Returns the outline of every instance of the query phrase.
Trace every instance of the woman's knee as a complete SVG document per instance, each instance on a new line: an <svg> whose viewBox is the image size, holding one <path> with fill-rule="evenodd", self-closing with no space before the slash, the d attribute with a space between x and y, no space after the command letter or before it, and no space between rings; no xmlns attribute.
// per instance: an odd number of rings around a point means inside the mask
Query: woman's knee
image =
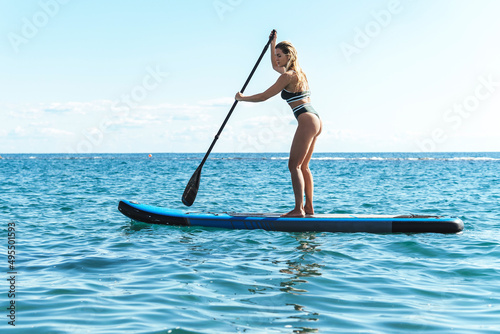
<svg viewBox="0 0 500 334"><path fill-rule="evenodd" d="M300 162L300 161L293 159L289 159L288 166L288 167L290 171L301 170L302 166Z"/></svg>

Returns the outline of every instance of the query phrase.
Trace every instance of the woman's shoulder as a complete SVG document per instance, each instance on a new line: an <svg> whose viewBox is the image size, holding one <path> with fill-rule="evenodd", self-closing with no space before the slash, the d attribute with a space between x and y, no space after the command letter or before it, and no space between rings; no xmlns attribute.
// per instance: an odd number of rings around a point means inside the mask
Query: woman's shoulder
<svg viewBox="0 0 500 334"><path fill-rule="evenodd" d="M288 72L290 71L286 72L285 72L281 74L280 75L278 80L282 82L284 81L288 83L289 83L293 80L293 76Z"/></svg>
<svg viewBox="0 0 500 334"><path fill-rule="evenodd" d="M282 76L281 77L285 78L289 81L295 80L297 79L297 75L295 71L291 70L289 70L280 75Z"/></svg>

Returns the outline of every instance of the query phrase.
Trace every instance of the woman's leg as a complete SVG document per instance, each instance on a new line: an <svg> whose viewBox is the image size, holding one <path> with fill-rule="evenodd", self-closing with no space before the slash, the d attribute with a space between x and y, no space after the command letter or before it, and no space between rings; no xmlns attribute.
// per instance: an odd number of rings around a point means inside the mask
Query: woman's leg
<svg viewBox="0 0 500 334"><path fill-rule="evenodd" d="M305 159L301 167L302 174L303 174L305 190L305 195L306 199L304 207L305 213L310 215L314 214L313 201L313 196L314 188L313 177L311 172L309 168L309 163L311 159L317 137L315 136L311 144Z"/></svg>
<svg viewBox="0 0 500 334"><path fill-rule="evenodd" d="M308 168L308 164L311 158L314 147L315 140L321 131L321 122L317 116L311 113L304 113L299 116L299 123L291 146L289 162L289 167L295 199L295 207L292 211L282 216L293 217L303 217L305 213L303 201L304 193L306 191L306 196L311 202L313 189L312 180L312 176ZM303 165L307 171L304 174Z"/></svg>
<svg viewBox="0 0 500 334"><path fill-rule="evenodd" d="M314 214L313 201L313 196L314 188L313 177L311 172L309 168L309 163L312 157L312 156L317 138L322 132L322 123L320 119L320 126L319 131L313 139L306 156L302 164L301 169L303 174L305 185L305 192L306 200L304 208L306 214L310 215Z"/></svg>

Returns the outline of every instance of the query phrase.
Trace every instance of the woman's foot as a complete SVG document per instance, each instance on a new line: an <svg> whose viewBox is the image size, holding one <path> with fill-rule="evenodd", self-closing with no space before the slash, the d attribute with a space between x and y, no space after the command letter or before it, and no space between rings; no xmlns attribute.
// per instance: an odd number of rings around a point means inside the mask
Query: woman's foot
<svg viewBox="0 0 500 334"><path fill-rule="evenodd" d="M306 216L307 215L314 215L314 208L312 206L308 206L307 203L304 208Z"/></svg>
<svg viewBox="0 0 500 334"><path fill-rule="evenodd" d="M295 217L301 218L305 217L305 213L304 210L299 210L295 209L287 213L280 216L281 217L290 217L288 218Z"/></svg>

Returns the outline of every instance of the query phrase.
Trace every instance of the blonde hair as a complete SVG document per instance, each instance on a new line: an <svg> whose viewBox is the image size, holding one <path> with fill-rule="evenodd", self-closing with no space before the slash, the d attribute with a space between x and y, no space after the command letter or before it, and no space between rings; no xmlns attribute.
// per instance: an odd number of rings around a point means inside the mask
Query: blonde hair
<svg viewBox="0 0 500 334"><path fill-rule="evenodd" d="M290 42L286 41L282 41L276 45L276 49L280 49L284 54L289 56L289 59L285 67L286 71L291 70L295 71L297 75L298 80L297 85L301 90L305 90L308 86L307 78L305 74L301 68L298 62L298 53L296 49Z"/></svg>

